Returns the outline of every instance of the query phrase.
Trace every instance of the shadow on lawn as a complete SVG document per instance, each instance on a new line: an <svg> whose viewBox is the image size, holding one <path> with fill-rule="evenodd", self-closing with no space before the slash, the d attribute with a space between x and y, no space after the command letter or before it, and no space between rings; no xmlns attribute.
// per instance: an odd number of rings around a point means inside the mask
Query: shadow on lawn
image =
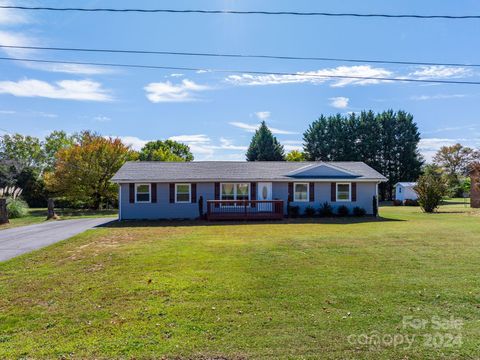
<svg viewBox="0 0 480 360"><path fill-rule="evenodd" d="M195 226L248 225L263 225L267 224L276 225L301 224L334 224L347 225L364 223L387 222L391 222L406 221L406 220L386 218L382 217L364 216L366 217L319 218L301 218L277 220L234 221L217 221L195 220L132 220L114 221L98 226L99 227L119 228L128 227L176 227Z"/></svg>

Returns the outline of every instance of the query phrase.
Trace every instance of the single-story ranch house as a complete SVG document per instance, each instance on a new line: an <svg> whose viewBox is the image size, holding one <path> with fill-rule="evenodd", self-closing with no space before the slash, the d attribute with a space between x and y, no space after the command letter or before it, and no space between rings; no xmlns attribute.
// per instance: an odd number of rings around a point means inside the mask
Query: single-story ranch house
<svg viewBox="0 0 480 360"><path fill-rule="evenodd" d="M239 219L262 218L266 219L283 218L287 213L288 206L299 206L301 214L308 205L318 209L323 203L328 202L335 208L344 204L351 210L355 207L361 207L369 214L374 214L374 200L378 198L378 184L387 180L384 176L362 162L240 162L209 161L205 162L126 162L111 180L120 185L119 204L119 220L138 219L193 219L205 214L208 219Z"/></svg>

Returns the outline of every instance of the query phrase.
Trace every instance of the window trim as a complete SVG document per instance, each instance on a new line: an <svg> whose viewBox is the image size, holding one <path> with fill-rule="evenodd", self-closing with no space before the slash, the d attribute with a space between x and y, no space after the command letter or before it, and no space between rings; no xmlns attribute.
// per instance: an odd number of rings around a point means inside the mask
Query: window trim
<svg viewBox="0 0 480 360"><path fill-rule="evenodd" d="M151 193L151 184L149 183L135 183L135 203L151 203L152 194ZM144 186L144 185L148 186L148 193L149 197L148 201L138 201L137 197L138 191L137 191L139 186ZM140 192L140 194L146 194L146 192Z"/></svg>
<svg viewBox="0 0 480 360"><path fill-rule="evenodd" d="M183 204L187 203L191 203L192 195L191 187L191 183L175 183L175 203ZM188 185L189 189L189 200L187 201L178 201L177 197L178 195L178 186L182 186L184 185Z"/></svg>
<svg viewBox="0 0 480 360"><path fill-rule="evenodd" d="M224 184L230 184L234 186L234 195L233 193L234 199L232 200L225 200L226 201L244 201L242 200L238 200L237 197L237 185L241 184L245 185L245 183L248 187L248 191L247 193L248 197L248 201L252 200L251 199L251 184L248 182L238 182L234 183L228 182L224 182L226 183L220 183L220 200L224 200L223 198L223 195L222 188Z"/></svg>
<svg viewBox="0 0 480 360"><path fill-rule="evenodd" d="M344 183L336 183L336 201L339 202L351 202L352 194L352 185L351 183L347 183L343 182ZM348 185L349 187L349 196L348 200L344 199L339 199L338 193L339 195L339 191L338 189L339 185Z"/></svg>
<svg viewBox="0 0 480 360"><path fill-rule="evenodd" d="M309 202L310 200L310 183L308 182L295 182L293 188L293 201L296 202ZM307 190L306 194L306 198L305 200L296 198L296 186L298 185L306 185Z"/></svg>

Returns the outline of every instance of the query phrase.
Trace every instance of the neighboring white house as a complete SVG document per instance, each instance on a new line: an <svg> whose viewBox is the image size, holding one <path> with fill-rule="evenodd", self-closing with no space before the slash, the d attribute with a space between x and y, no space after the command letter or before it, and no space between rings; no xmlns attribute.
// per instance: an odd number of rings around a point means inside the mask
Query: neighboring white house
<svg viewBox="0 0 480 360"><path fill-rule="evenodd" d="M418 196L414 189L417 183L415 182L400 182L394 185L396 190L395 195L395 199L398 200L403 201L408 199L413 200L417 200Z"/></svg>

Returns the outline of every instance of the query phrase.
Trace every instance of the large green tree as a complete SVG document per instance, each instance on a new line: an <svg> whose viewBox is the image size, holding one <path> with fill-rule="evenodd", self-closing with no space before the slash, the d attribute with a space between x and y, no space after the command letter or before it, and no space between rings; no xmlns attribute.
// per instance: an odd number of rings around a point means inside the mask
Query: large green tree
<svg viewBox="0 0 480 360"><path fill-rule="evenodd" d="M184 162L193 161L194 157L190 150L189 146L172 140L166 140L164 141L158 140L149 142L140 150L139 156L139 160L144 161L156 161L179 162Z"/></svg>
<svg viewBox="0 0 480 360"><path fill-rule="evenodd" d="M383 174L390 180L387 184L382 184L380 190L383 199L391 199L393 194L393 185L399 181L415 181L419 176L423 161L418 151L418 144L420 140L420 136L412 115L403 111L395 112L391 110L376 114L371 111L365 111L358 114L353 113L347 116L337 115L327 117L323 115L311 124L303 136L304 144L304 150L307 160L314 161L362 161Z"/></svg>
<svg viewBox="0 0 480 360"><path fill-rule="evenodd" d="M261 125L256 131L252 139L246 154L247 161L281 161L285 160L285 154L283 146L279 142L269 129L264 121L262 121Z"/></svg>

